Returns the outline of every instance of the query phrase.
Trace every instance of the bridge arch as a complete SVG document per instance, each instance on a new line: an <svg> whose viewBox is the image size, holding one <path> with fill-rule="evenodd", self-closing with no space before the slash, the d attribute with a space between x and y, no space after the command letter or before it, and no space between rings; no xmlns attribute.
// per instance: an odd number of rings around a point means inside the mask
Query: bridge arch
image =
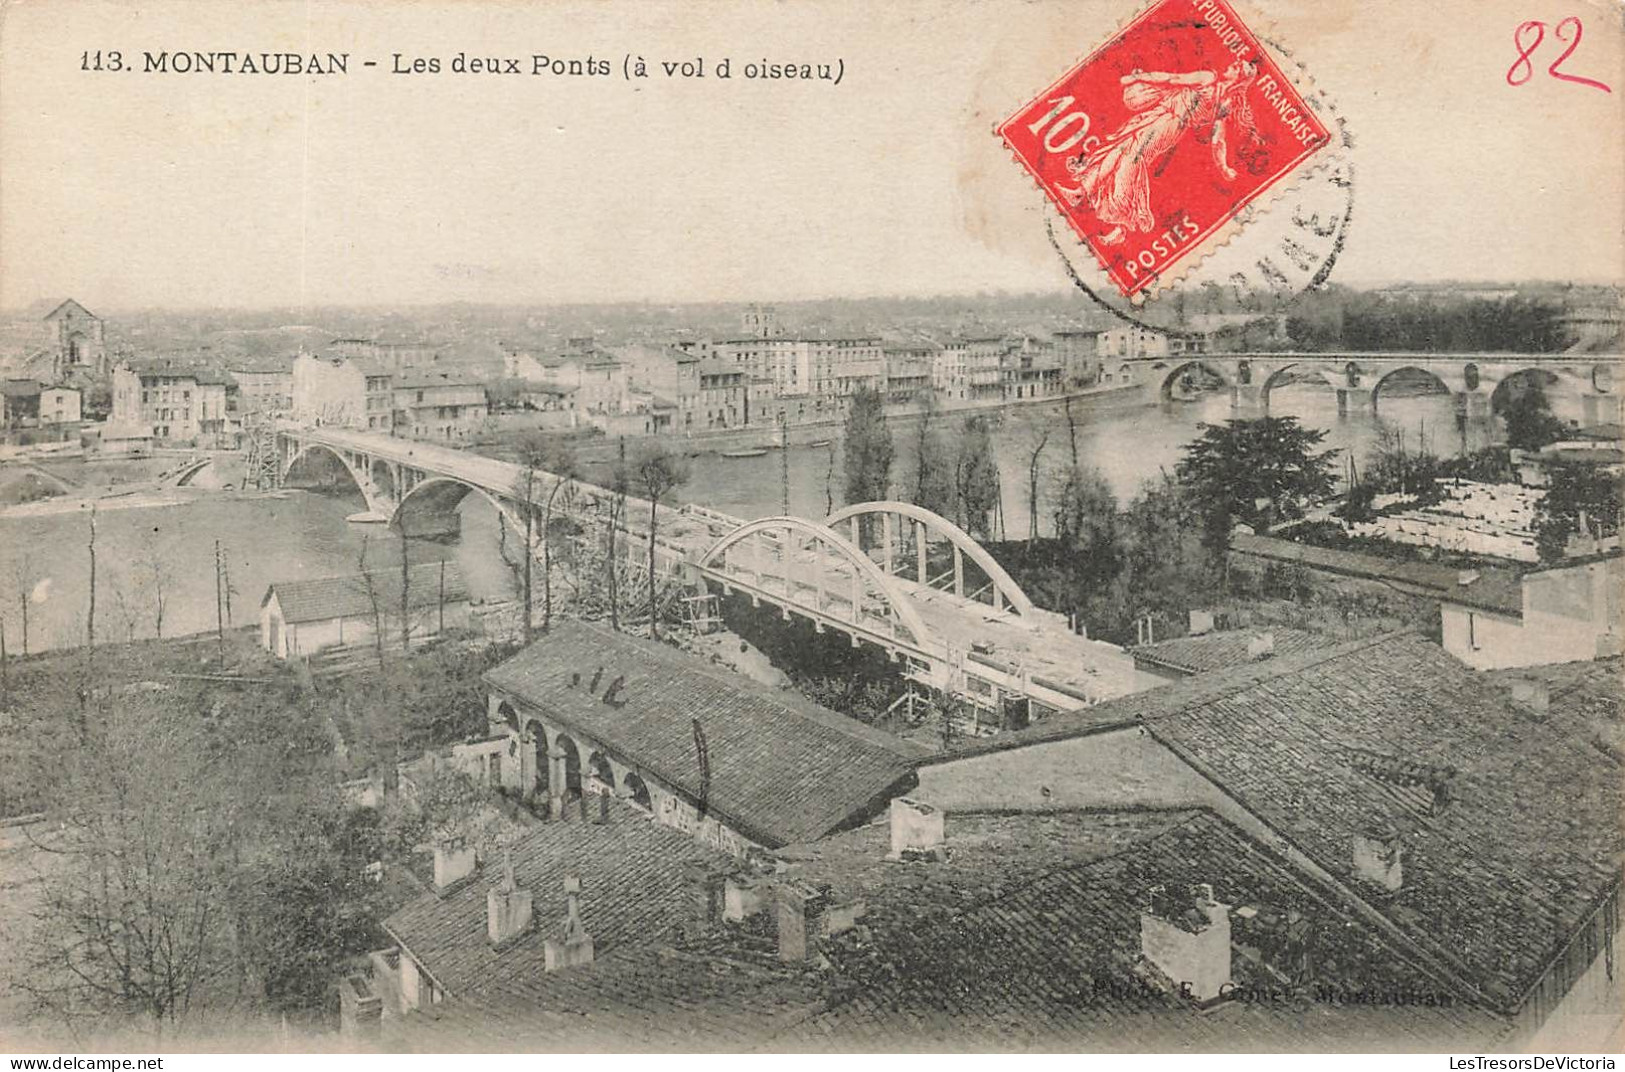
<svg viewBox="0 0 1625 1072"><path fill-rule="evenodd" d="M866 516L899 515L923 524L927 530L945 535L956 550L967 556L982 570L994 587L996 605L1000 599L1017 613L1026 616L1033 613L1033 604L1016 582L991 554L963 529L935 512L916 504L899 501L873 501L846 506L826 518L825 524L832 528L843 522L852 521L855 528L858 520Z"/></svg>
<svg viewBox="0 0 1625 1072"><path fill-rule="evenodd" d="M781 516L758 519L742 525L718 540L695 563L700 569L716 569L719 560L725 561L729 550L757 537L778 534L794 534L807 537L826 548L838 560L844 562L854 570L855 578L875 594L917 645L925 644L931 634L906 594L856 546L827 525L795 516ZM861 605L853 606L853 625L861 624L863 613ZM791 566L787 562L785 581L789 583Z"/></svg>
<svg viewBox="0 0 1625 1072"><path fill-rule="evenodd" d="M512 526L522 535L524 523L521 515L498 496L481 486L452 477L431 476L414 483L392 510L389 519L392 528L404 524L403 512L412 504L432 503L436 509L454 510L470 492L478 493Z"/></svg>
<svg viewBox="0 0 1625 1072"><path fill-rule="evenodd" d="M1199 358L1174 364L1170 371L1162 378L1159 394L1162 401L1172 401L1175 387L1181 377L1188 371L1199 368L1216 377L1226 386L1231 386L1231 381L1217 365L1209 360Z"/></svg>
<svg viewBox="0 0 1625 1072"><path fill-rule="evenodd" d="M301 442L296 450L283 465L279 480L285 481L299 462L318 453L326 455L337 461L368 505L370 510L376 510L377 498L374 488L369 479L365 479L343 452L336 448L317 442Z"/></svg>
<svg viewBox="0 0 1625 1072"><path fill-rule="evenodd" d="M1372 386L1371 398L1372 412L1376 412L1383 391L1395 377L1406 373L1428 377L1442 389L1439 393L1452 393L1448 384L1438 373L1418 365L1405 365L1400 367L1391 369L1376 379Z"/></svg>
<svg viewBox="0 0 1625 1072"><path fill-rule="evenodd" d="M1489 404L1491 414L1498 414L1515 398L1535 384L1544 392L1561 382L1561 377L1549 368L1525 367L1511 372L1500 378L1490 393Z"/></svg>

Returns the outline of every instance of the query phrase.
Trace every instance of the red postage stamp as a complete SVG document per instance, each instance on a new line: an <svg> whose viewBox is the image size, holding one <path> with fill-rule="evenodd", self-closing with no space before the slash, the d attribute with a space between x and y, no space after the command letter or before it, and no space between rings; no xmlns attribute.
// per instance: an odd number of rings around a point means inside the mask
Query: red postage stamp
<svg viewBox="0 0 1625 1072"><path fill-rule="evenodd" d="M1127 297L1139 295L1193 254L1249 204L1283 180L1331 140L1326 127L1225 0L1160 0L996 129L1097 257L1111 279Z"/></svg>

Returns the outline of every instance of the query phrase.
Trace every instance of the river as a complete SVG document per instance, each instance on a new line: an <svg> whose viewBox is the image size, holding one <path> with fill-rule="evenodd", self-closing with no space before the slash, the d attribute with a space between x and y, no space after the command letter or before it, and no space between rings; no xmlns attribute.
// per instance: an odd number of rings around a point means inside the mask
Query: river
<svg viewBox="0 0 1625 1072"><path fill-rule="evenodd" d="M273 496L199 491L176 505L98 510L98 637L153 636L158 606L153 561L161 562L165 635L209 631L215 627L214 543L219 539L233 587L232 620L238 625L254 622L265 587L274 580L354 574L365 540L369 566L399 564L399 541L380 527L346 523L346 516L360 509L360 497L291 490ZM83 636L88 596L88 509L35 516L0 516L0 610L11 652L21 650L19 594L28 593L31 650L77 644ZM1080 459L1099 469L1123 502L1145 481L1173 468L1200 424L1250 414L1232 409L1227 395L1211 395L1195 401L1088 413L1076 425ZM1325 446L1352 453L1363 466L1384 424L1402 429L1408 441L1445 456L1489 443L1495 428L1486 420L1459 432L1449 395L1384 397L1380 420L1368 412L1339 416L1331 393L1294 385L1273 392L1271 413L1292 414L1327 433ZM1029 521L1027 466L1031 445L1045 427L1051 432L1040 462L1040 528L1049 531L1045 503L1070 456L1066 424L1059 407L1040 407L1006 416L993 438L1000 471L1006 533L1025 537ZM780 513L785 459L777 450L756 458L696 457L680 497L746 518ZM476 495L463 504L463 539L450 545L418 540L411 548L414 562L448 556L462 567L475 599L502 599L512 594L512 578L495 553L497 532L494 512ZM791 447L788 459L790 509L806 517L825 516L827 485L840 500L841 461L838 440L832 462L828 448ZM901 487L913 465L908 425L898 427L893 480ZM1557 413L1569 416L1554 397Z"/></svg>

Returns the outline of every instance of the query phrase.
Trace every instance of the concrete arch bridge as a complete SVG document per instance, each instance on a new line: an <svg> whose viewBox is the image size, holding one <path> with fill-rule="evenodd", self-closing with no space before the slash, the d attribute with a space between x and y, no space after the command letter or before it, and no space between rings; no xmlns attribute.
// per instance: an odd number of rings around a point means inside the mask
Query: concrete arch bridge
<svg viewBox="0 0 1625 1072"><path fill-rule="evenodd" d="M985 549L954 523L914 504L887 501L850 505L824 520L777 516L748 521L696 506L656 507L656 571L700 597L736 593L849 638L853 646L870 645L886 653L908 678L989 711L1001 712L1007 699L1029 699L1038 712L1072 710L1149 686L1123 649L1076 634L1062 616L1037 608ZM298 460L316 451L337 459L363 494L370 514L414 534L444 531L469 493L485 497L517 531L523 531L523 467L449 448L349 429L285 424L277 432L280 474L285 477ZM649 501L628 495L621 525L629 566L647 569L650 509ZM613 492L578 481L565 513L587 524L605 525ZM555 478L539 472L533 502L546 498ZM531 549L540 558L539 531Z"/></svg>
<svg viewBox="0 0 1625 1072"><path fill-rule="evenodd" d="M1516 383L1535 381L1554 393L1580 399L1586 423L1618 423L1621 412L1621 388L1625 386L1625 355L1590 353L1517 354L1513 353L1213 353L1170 355L1117 361L1114 377L1139 383L1152 401L1173 399L1187 375L1200 371L1219 379L1230 393L1234 404L1268 408L1271 391L1291 383L1315 383L1335 391L1340 412L1380 406L1382 392L1404 372L1430 377L1454 398L1458 416L1468 419L1486 417L1499 410Z"/></svg>

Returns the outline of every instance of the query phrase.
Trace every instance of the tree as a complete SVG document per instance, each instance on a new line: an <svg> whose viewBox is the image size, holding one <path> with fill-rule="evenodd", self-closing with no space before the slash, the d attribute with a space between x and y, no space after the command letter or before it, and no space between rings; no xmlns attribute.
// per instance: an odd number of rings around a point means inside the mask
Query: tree
<svg viewBox="0 0 1625 1072"><path fill-rule="evenodd" d="M954 509L955 491L953 463L938 424L941 411L934 392L928 392L918 421L915 426L914 445L914 468L911 497L915 504L944 516L952 515Z"/></svg>
<svg viewBox="0 0 1625 1072"><path fill-rule="evenodd" d="M611 495L608 513L606 567L608 599L612 630L619 630L619 576L618 533L624 522L626 497L630 482L630 475L626 460L625 441L623 436L618 443L618 458L612 473L610 487Z"/></svg>
<svg viewBox="0 0 1625 1072"><path fill-rule="evenodd" d="M853 395L844 430L844 465L846 502L851 504L888 499L894 447L886 418L883 399L879 393L868 387L862 387Z"/></svg>
<svg viewBox="0 0 1625 1072"><path fill-rule="evenodd" d="M367 567L367 554L369 547L370 537L364 534L358 558L358 569L363 589L368 601L373 622L373 633L375 653L379 669L384 669L383 622L380 601L373 574Z"/></svg>
<svg viewBox="0 0 1625 1072"><path fill-rule="evenodd" d="M143 551L143 555L140 561L142 584L148 591L153 602L154 636L158 639L163 639L165 614L168 603L169 586L172 579L171 565L156 541L149 541Z"/></svg>
<svg viewBox="0 0 1625 1072"><path fill-rule="evenodd" d="M1262 530L1282 520L1302 517L1305 507L1328 496L1333 489L1332 460L1337 451L1314 451L1327 433L1302 427L1294 417L1262 417L1228 421L1221 425L1201 424L1198 438L1186 446L1184 458L1177 464L1176 475L1202 518L1203 544L1216 560L1221 560L1228 547L1231 528L1237 521Z"/></svg>
<svg viewBox="0 0 1625 1072"><path fill-rule="evenodd" d="M1621 489L1619 479L1600 467L1581 464L1552 466L1546 493L1537 505L1534 525L1538 552L1542 561L1555 562L1564 558L1571 538L1581 536L1593 539L1617 535L1621 527Z"/></svg>
<svg viewBox="0 0 1625 1072"><path fill-rule="evenodd" d="M959 440L954 470L955 504L955 520L972 535L987 538L993 531L992 519L1001 499L998 467L987 421L983 416L973 415L965 420Z"/></svg>
<svg viewBox="0 0 1625 1072"><path fill-rule="evenodd" d="M534 524L537 504L536 496L539 475L536 455L522 454L522 471L516 476L512 491L518 502L523 519L524 540L521 552L522 583L521 588L523 640L527 645L534 639L533 616L533 603ZM546 538L544 524L544 544Z"/></svg>
<svg viewBox="0 0 1625 1072"><path fill-rule="evenodd" d="M1563 437L1567 426L1551 412L1544 386L1539 379L1530 376L1524 378L1523 390L1509 389L1509 397L1501 413L1506 425L1507 443L1511 448L1528 451L1537 451Z"/></svg>
<svg viewBox="0 0 1625 1072"><path fill-rule="evenodd" d="M1118 503L1108 483L1098 470L1091 467L1071 467L1064 475L1057 491L1054 518L1057 540L1070 557L1082 582L1086 585L1102 584L1116 574L1119 557L1117 534Z"/></svg>
<svg viewBox="0 0 1625 1072"><path fill-rule="evenodd" d="M192 1016L226 1011L236 1006L283 1008L325 1006L340 964L369 945L358 924L374 913L354 879L363 865L332 840L343 827L327 728L298 697L290 675L245 690L173 684L160 691L125 690L111 703L99 699L94 729L73 752L48 755L55 781L52 822L41 825L39 903L21 960L20 986L43 1009L65 1020L131 1015L161 1036ZM280 878L321 861L319 875L291 885ZM310 921L297 929L287 924L294 911Z"/></svg>
<svg viewBox="0 0 1625 1072"><path fill-rule="evenodd" d="M555 508L562 501L567 509L574 497L576 482L579 478L579 466L573 448L565 441L555 439L533 454L532 459L537 467L551 474L552 484L544 504L542 534L544 607L543 630L550 628L552 615L552 547Z"/></svg>
<svg viewBox="0 0 1625 1072"><path fill-rule="evenodd" d="M639 484L649 502L649 534L648 569L650 633L653 638L658 636L656 553L659 507L668 494L691 478L687 460L656 445L645 452L637 462L636 471Z"/></svg>
<svg viewBox="0 0 1625 1072"><path fill-rule="evenodd" d="M13 563L12 572L15 596L17 600L20 614L21 638L21 654L27 656L30 652L30 608L36 583L31 557L25 549Z"/></svg>
<svg viewBox="0 0 1625 1072"><path fill-rule="evenodd" d="M1034 427L1028 457L1028 479L1030 522L1028 542L1030 547L1036 540L1038 533L1039 503L1039 470L1040 460L1049 439L1050 433L1047 427L1040 425Z"/></svg>

